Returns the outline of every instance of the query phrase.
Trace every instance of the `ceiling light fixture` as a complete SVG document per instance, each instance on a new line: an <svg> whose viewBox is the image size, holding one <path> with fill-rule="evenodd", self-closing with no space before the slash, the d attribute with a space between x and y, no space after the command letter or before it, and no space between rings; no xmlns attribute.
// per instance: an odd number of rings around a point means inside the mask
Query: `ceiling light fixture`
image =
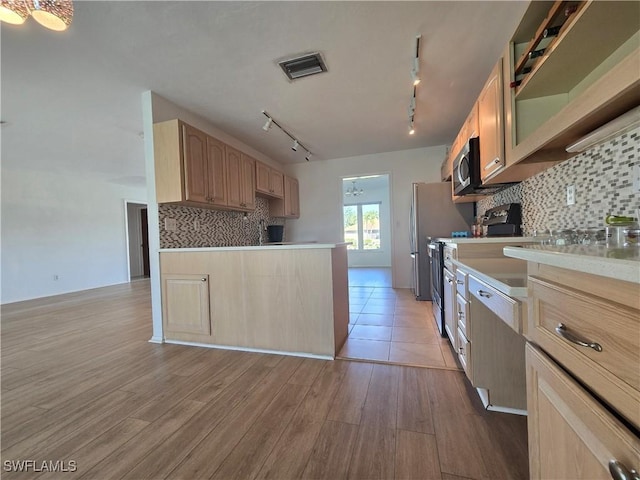
<svg viewBox="0 0 640 480"><path fill-rule="evenodd" d="M409 125L409 135L414 135L415 133L414 121L416 106L416 95L417 91L416 88L421 80L419 76L419 65L420 49L421 35L417 35L415 39L415 43L414 56L412 64L411 77L412 78L413 90L408 109Z"/></svg>
<svg viewBox="0 0 640 480"><path fill-rule="evenodd" d="M421 35L417 35L415 41L415 55L413 61L411 73L412 85L417 86L421 80L419 76L419 61L420 47Z"/></svg>
<svg viewBox="0 0 640 480"><path fill-rule="evenodd" d="M414 121L416 104L416 87L414 86L412 95L408 109L409 125L409 135L415 135Z"/></svg>
<svg viewBox="0 0 640 480"><path fill-rule="evenodd" d="M352 180L352 185L345 190L345 196L351 196L355 197L364 194L364 192L362 188L358 189L356 186L356 180Z"/></svg>
<svg viewBox="0 0 640 480"><path fill-rule="evenodd" d="M19 25L24 23L30 14L40 24L49 29L56 31L65 31L71 23L73 16L73 4L72 0L0 0L0 20L7 23Z"/></svg>
<svg viewBox="0 0 640 480"><path fill-rule="evenodd" d="M306 153L305 159L309 162L312 155L310 149L305 146L296 138L279 124L273 117L263 110L262 113L267 117L267 121L262 129L266 131L269 130L272 124L279 128L283 132L293 141L292 150L296 151L301 147Z"/></svg>
<svg viewBox="0 0 640 480"><path fill-rule="evenodd" d="M29 12L25 3L23 0L1 0L0 5L0 20L10 24L19 25L24 23L29 16Z"/></svg>

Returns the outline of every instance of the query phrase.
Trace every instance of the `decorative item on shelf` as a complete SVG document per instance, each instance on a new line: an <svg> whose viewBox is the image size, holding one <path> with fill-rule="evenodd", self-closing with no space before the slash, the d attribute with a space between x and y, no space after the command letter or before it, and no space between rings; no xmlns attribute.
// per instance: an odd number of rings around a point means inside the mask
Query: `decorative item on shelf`
<svg viewBox="0 0 640 480"><path fill-rule="evenodd" d="M533 67L551 46L562 31L569 22L569 17L575 13L584 2L576 2L556 1L550 8L548 13L544 20L538 28L536 33L527 46L514 68L514 80L509 84L513 88L517 88L525 81L524 76L532 71Z"/></svg>
<svg viewBox="0 0 640 480"><path fill-rule="evenodd" d="M272 125L274 125L277 127L290 138L293 142L291 149L295 152L298 151L298 148L302 148L306 152L305 159L308 163L312 155L312 152L290 133L277 122L273 118L273 117L264 110L261 111L267 118L265 125L261 128L265 131L269 131Z"/></svg>
<svg viewBox="0 0 640 480"><path fill-rule="evenodd" d="M67 29L71 23L73 16L73 2L70 0L0 0L0 21L16 25L20 25L24 23L30 15L40 24L49 29L56 31L63 31Z"/></svg>
<svg viewBox="0 0 640 480"><path fill-rule="evenodd" d="M352 180L352 185L345 190L345 196L352 196L354 197L359 196L364 194L364 190L362 188L358 189L356 185L356 180Z"/></svg>

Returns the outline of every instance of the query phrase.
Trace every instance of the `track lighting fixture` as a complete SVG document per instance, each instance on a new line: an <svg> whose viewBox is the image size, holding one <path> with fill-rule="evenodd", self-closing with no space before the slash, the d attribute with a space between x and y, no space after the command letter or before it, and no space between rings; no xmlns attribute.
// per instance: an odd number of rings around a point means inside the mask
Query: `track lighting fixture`
<svg viewBox="0 0 640 480"><path fill-rule="evenodd" d="M421 80L419 76L419 61L420 45L421 35L417 35L415 41L415 55L413 59L413 63L411 73L412 85L417 86Z"/></svg>
<svg viewBox="0 0 640 480"><path fill-rule="evenodd" d="M272 125L274 125L287 135L292 141L293 139L293 144L291 148L293 151L297 151L299 147L303 149L306 153L305 160L309 162L312 155L312 152L306 147L297 139L285 129L276 121L265 111L263 109L262 113L268 118L264 126L263 125L263 130L268 131Z"/></svg>
<svg viewBox="0 0 640 480"><path fill-rule="evenodd" d="M417 72L414 70L412 70L411 74L413 85L413 86L417 86L420 82L420 78L418 76Z"/></svg>
<svg viewBox="0 0 640 480"><path fill-rule="evenodd" d="M408 109L409 125L409 135L415 135L414 120L416 104L416 88L414 85L413 91L413 95L412 95Z"/></svg>
<svg viewBox="0 0 640 480"><path fill-rule="evenodd" d="M409 125L409 135L415 135L414 120L416 105L416 88L421 80L419 76L419 65L420 47L421 35L417 35L415 39L415 43L414 56L412 66L411 75L413 87L413 90L408 109Z"/></svg>

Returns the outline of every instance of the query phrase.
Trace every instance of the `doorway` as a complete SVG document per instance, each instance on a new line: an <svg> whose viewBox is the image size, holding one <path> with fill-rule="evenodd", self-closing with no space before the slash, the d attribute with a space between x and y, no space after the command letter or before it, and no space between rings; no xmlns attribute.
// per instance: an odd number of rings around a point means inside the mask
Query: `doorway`
<svg viewBox="0 0 640 480"><path fill-rule="evenodd" d="M125 201L127 247L128 257L128 263L129 281L144 278L149 278L150 274L149 257L149 251L147 205L142 203Z"/></svg>
<svg viewBox="0 0 640 480"><path fill-rule="evenodd" d="M347 250L351 284L355 282L364 284L383 281L388 284L378 286L391 286L392 251L390 193L390 174L373 174L348 177L342 178L343 204L343 229L344 240L348 245Z"/></svg>

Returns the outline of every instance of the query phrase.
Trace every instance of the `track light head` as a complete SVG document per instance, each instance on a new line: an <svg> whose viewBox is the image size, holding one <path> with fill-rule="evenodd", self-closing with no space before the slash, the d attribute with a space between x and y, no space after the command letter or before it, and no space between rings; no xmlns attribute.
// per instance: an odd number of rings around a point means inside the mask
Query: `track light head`
<svg viewBox="0 0 640 480"><path fill-rule="evenodd" d="M307 162L311 160L310 159L312 155L312 153L311 152L307 152L307 156L306 154L305 159Z"/></svg>
<svg viewBox="0 0 640 480"><path fill-rule="evenodd" d="M414 122L412 118L411 117L409 124L409 135L414 135L415 133Z"/></svg>
<svg viewBox="0 0 640 480"><path fill-rule="evenodd" d="M417 71L415 69L411 71L411 75L412 83L413 86L417 86L420 82L421 80L418 75Z"/></svg>
<svg viewBox="0 0 640 480"><path fill-rule="evenodd" d="M293 147L291 147L293 151L297 151L299 144L298 140L296 139L295 138L292 146Z"/></svg>
<svg viewBox="0 0 640 480"><path fill-rule="evenodd" d="M270 117L269 116L264 126L262 127L264 131L268 131L270 128L273 121L274 120Z"/></svg>

